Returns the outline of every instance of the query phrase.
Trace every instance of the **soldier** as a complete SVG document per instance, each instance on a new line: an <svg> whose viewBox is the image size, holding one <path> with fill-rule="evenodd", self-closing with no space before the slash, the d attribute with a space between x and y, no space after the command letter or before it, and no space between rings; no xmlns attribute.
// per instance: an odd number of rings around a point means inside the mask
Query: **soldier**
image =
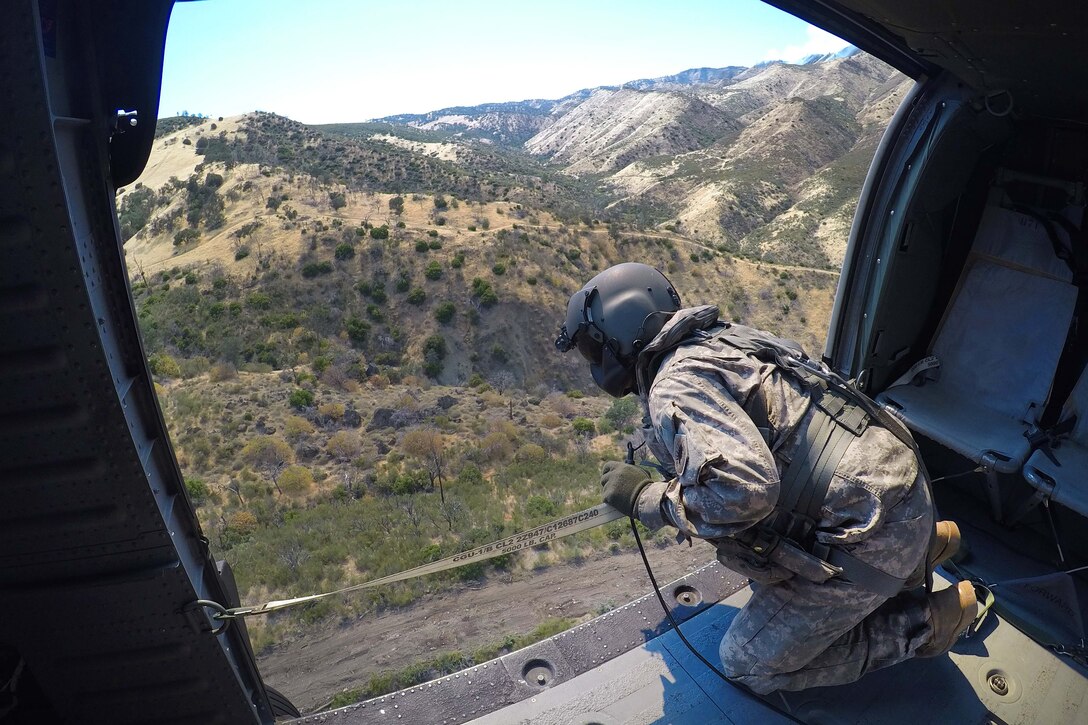
<svg viewBox="0 0 1088 725"><path fill-rule="evenodd" d="M654 530L670 524L684 537L700 537L715 545L720 562L752 579L752 596L725 634L719 652L728 675L760 694L853 682L868 672L914 657L943 655L977 615L975 592L969 582L929 594L932 568L956 553L961 535L953 522L934 523L934 507L925 473L907 429L792 343L744 326L722 322L714 305L682 309L678 294L658 269L626 262L598 274L571 297L557 346L563 352L576 348L589 363L595 384L614 397L638 393L644 412L643 435L667 480L654 481L643 467L617 462L606 463L602 472L603 500Z"/></svg>

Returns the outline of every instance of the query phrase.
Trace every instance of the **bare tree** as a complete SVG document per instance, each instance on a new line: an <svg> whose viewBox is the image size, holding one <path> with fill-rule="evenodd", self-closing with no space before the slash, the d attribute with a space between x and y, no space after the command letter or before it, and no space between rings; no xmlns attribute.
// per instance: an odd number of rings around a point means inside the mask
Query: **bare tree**
<svg viewBox="0 0 1088 725"><path fill-rule="evenodd" d="M418 533L419 527L423 517L423 513L415 496L411 494L402 494L395 497L397 505L406 515L414 530Z"/></svg>
<svg viewBox="0 0 1088 725"><path fill-rule="evenodd" d="M586 434L577 434L573 436L574 442L574 446L579 462L585 462L589 457L591 436Z"/></svg>
<svg viewBox="0 0 1088 725"><path fill-rule="evenodd" d="M491 378L491 384L494 389L501 394L514 385L516 381L515 375L508 370L503 369L495 373Z"/></svg>
<svg viewBox="0 0 1088 725"><path fill-rule="evenodd" d="M286 441L274 436L261 436L251 440L242 450L243 458L261 472L272 481L278 493L283 495L278 482L278 477L287 466L294 462L295 458L294 452Z"/></svg>
<svg viewBox="0 0 1088 725"><path fill-rule="evenodd" d="M243 505L245 504L244 498L241 492L241 483L237 480L231 480L227 485L227 489L235 494L238 498L240 504Z"/></svg>
<svg viewBox="0 0 1088 725"><path fill-rule="evenodd" d="M423 462L426 467L432 489L437 482L439 488L441 501L445 503L446 499L444 493L444 472L446 464L445 438L439 431L433 428L420 428L407 432L401 442L403 450Z"/></svg>
<svg viewBox="0 0 1088 725"><path fill-rule="evenodd" d="M287 544L278 552L278 557L280 561L287 565L290 570L295 573L301 565L307 561L310 555L309 551L299 542L295 541Z"/></svg>
<svg viewBox="0 0 1088 725"><path fill-rule="evenodd" d="M132 258L136 267L138 274L142 280L146 288L150 291L151 287L150 281L147 276L143 266L139 259L134 256Z"/></svg>
<svg viewBox="0 0 1088 725"><path fill-rule="evenodd" d="M393 516L393 512L391 510L383 508L378 518L378 523L387 536L391 536L395 534L399 527L399 521Z"/></svg>
<svg viewBox="0 0 1088 725"><path fill-rule="evenodd" d="M462 517L465 509L464 505L458 500L452 497L439 503L437 510L440 518L446 522L449 532L453 531L454 522Z"/></svg>
<svg viewBox="0 0 1088 725"><path fill-rule="evenodd" d="M345 490L350 497L354 499L360 498L362 494L362 488L359 484L363 477L353 468L349 468L343 474L343 478Z"/></svg>

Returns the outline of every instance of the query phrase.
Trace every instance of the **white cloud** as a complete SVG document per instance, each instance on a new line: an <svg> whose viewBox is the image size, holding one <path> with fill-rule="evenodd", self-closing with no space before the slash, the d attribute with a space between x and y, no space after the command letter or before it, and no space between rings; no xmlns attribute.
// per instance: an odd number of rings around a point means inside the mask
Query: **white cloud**
<svg viewBox="0 0 1088 725"><path fill-rule="evenodd" d="M836 52L846 47L849 43L819 28L809 25L807 29L807 37L804 43L796 45L791 45L781 49L770 49L764 55L764 60L783 60L787 62L797 62L810 55Z"/></svg>

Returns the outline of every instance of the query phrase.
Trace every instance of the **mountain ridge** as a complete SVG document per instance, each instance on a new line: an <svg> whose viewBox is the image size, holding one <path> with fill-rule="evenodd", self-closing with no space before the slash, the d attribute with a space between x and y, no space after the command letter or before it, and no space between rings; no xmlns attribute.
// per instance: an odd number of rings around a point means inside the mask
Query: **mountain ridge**
<svg viewBox="0 0 1088 725"><path fill-rule="evenodd" d="M557 99L528 99L446 107L422 113L395 114L367 119L367 123L387 123L432 128L436 125L446 127L469 126L468 122L453 119L507 113L528 116L545 116L573 101L582 101L601 90L612 91L627 88L638 90L649 90L671 86L686 86L728 82L750 70L786 63L781 60L767 60L751 66L696 67L683 70L677 73L658 77L636 79L616 85L602 85L580 89ZM810 65L851 56L860 52L856 47L849 45L836 52L810 55L801 60L797 65Z"/></svg>

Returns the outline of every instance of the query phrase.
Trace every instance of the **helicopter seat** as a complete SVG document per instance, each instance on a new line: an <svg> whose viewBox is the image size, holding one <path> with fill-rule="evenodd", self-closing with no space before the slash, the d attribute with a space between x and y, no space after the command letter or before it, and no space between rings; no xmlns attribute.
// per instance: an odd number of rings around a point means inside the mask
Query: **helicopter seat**
<svg viewBox="0 0 1088 725"><path fill-rule="evenodd" d="M1082 515L1088 516L1088 369L1082 374L1064 406L1051 443L1033 452L1025 464L1023 471L1024 478L1036 491L1023 503L1012 518L1015 522L1040 503L1056 502Z"/></svg>
<svg viewBox="0 0 1088 725"><path fill-rule="evenodd" d="M1071 269L1055 252L1053 234L1067 234L1055 224L1049 230L1035 217L994 204L985 209L964 269L928 352L936 364L907 379L901 378L877 397L877 401L900 418L912 429L977 463L986 472L988 493L996 520L1003 517L996 473L1019 473L1033 446L1026 436L1046 402L1071 323L1078 292ZM1065 214L1079 222L1080 209L1070 209Z"/></svg>

